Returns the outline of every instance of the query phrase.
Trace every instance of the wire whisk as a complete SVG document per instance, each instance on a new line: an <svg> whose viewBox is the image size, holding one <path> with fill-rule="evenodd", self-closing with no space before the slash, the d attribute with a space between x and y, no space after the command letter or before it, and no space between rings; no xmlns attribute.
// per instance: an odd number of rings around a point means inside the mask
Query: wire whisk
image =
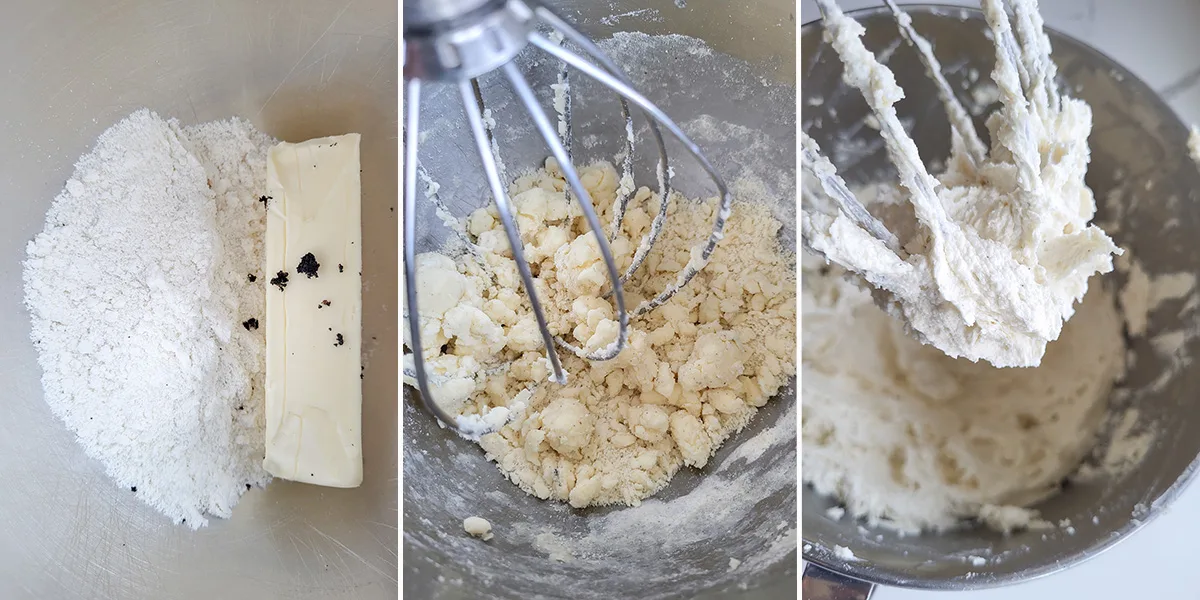
<svg viewBox="0 0 1200 600"><path fill-rule="evenodd" d="M465 427L434 400L421 344L416 269L416 181L430 177L418 165L420 95L425 82L457 86L462 106L492 196L541 335L553 382L567 383L556 345L587 360L600 361L614 359L628 343L629 318L642 315L665 303L697 275L721 239L733 200L724 181L701 151L665 113L635 89L626 75L590 40L549 9L533 0L404 0L404 61L405 97L403 209L406 307L413 367L403 373L416 381L423 405L444 424L474 439L483 433L472 427ZM534 287L534 278L527 262L503 175L478 78L497 69L504 75L558 164L569 189L568 198L577 202L596 241L607 273L610 297L616 308L618 335L608 346L589 353L550 332L542 303ZM585 75L618 94L625 123L625 154L622 179L631 178L633 161L633 121L628 103L635 105L646 117L659 153L657 170L660 206L648 233L643 237L627 270L621 274L608 243L617 237L630 193L618 193L609 234L605 235L589 194L571 160L571 95L568 67ZM720 200L719 211L702 249L665 290L627 311L623 286L643 263L664 226L670 194L671 169L660 125L680 142L714 181ZM529 44L562 61L557 83L565 93L558 108L561 116L556 128L513 59ZM566 40L581 51L566 48ZM550 34L539 32L539 26L548 28Z"/></svg>

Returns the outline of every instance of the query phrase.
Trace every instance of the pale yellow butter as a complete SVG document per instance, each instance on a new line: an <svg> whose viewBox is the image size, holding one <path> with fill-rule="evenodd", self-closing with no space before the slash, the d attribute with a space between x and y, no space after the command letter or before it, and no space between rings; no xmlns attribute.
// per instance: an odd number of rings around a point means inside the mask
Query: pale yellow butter
<svg viewBox="0 0 1200 600"><path fill-rule="evenodd" d="M269 153L265 280L268 279L266 298L266 454L263 467L275 477L333 487L356 487L362 482L361 405L361 207L359 133L316 139L296 144L280 142ZM315 276L301 272L301 263L310 252L318 265ZM287 283L280 289L281 272L287 276Z"/></svg>

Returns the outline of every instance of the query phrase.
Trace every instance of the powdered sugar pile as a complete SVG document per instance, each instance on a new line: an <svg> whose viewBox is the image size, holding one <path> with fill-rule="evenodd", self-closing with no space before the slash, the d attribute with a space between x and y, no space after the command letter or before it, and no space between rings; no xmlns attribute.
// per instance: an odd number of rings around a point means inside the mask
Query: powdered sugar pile
<svg viewBox="0 0 1200 600"><path fill-rule="evenodd" d="M264 337L257 324L264 311L262 260L265 208L258 200L265 187L265 156L273 140L239 119L185 127L142 109L107 130L84 157L47 214L45 230L30 243L24 269L25 303L31 314L33 340L38 349L47 404L75 435L89 456L101 462L110 477L171 519L199 529L209 516L227 517L243 492L270 479L262 469Z"/></svg>

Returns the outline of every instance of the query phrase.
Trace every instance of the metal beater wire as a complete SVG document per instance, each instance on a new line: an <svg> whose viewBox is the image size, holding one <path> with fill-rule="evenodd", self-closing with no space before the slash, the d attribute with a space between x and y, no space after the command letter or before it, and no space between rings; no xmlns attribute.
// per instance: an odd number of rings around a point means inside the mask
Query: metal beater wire
<svg viewBox="0 0 1200 600"><path fill-rule="evenodd" d="M631 263L621 278L622 283L626 282L640 267L652 248L663 228L671 194L670 179L670 167L667 150L655 115L643 108L648 123L659 153L658 171L660 203L659 210L647 234L639 244ZM633 88L632 83L616 63L588 38L573 28L563 19L547 8L539 6L534 9L534 14L549 26L580 47L606 71L629 89ZM632 134L632 117L625 97L620 97L622 116L626 123L626 156L622 170L631 174L633 153ZM610 240L614 240L619 232L629 198L628 194L624 194L616 201L611 227ZM529 39L536 44L533 36L542 37L534 32ZM556 46L568 52L561 43ZM542 38L548 44L553 42L547 38ZM571 63L564 61L564 67ZM638 311L636 316L646 311Z"/></svg>
<svg viewBox="0 0 1200 600"><path fill-rule="evenodd" d="M593 354L583 356L590 360L610 360L618 354L627 341L629 317L626 310L621 278L609 245L605 239L602 227L592 205L592 201L557 134L529 85L514 63L510 62L503 67L504 72L559 164L564 176L577 199L601 252L612 286L611 291L616 303L619 322L617 342Z"/></svg>
<svg viewBox="0 0 1200 600"><path fill-rule="evenodd" d="M454 424L455 420L438 405L430 391L420 336L421 330L417 294L417 283L415 258L417 154L418 147L420 79L410 79L406 86L405 152L404 179L404 227L406 243L404 247L405 280L410 338L409 344L414 360L414 369L423 404L443 423Z"/></svg>
<svg viewBox="0 0 1200 600"><path fill-rule="evenodd" d="M664 112L626 83L571 51L553 43L537 32L531 32L529 38L530 42L601 83L635 104L671 133L692 155L711 178L718 189L720 199L720 208L707 242L701 252L701 263L706 262L719 241L723 238L723 230L731 208L732 198L724 181L698 147ZM593 58L598 61L607 60L597 46L543 6L535 9L537 16L559 29ZM698 272L698 268L686 268L679 280L669 286L655 298L644 302L634 311L634 316L638 316L662 305L691 281Z"/></svg>
<svg viewBox="0 0 1200 600"><path fill-rule="evenodd" d="M622 117L625 123L625 154L622 161L622 183L625 177L632 178L634 157L632 116L629 110L627 102L622 98L620 102ZM626 190L618 186L618 196L614 205L609 237L610 242L615 241L620 232L623 219L632 190ZM569 68L564 62L563 69ZM627 270L627 274L633 272Z"/></svg>
<svg viewBox="0 0 1200 600"><path fill-rule="evenodd" d="M547 357L551 364L554 380L561 384L566 384L566 377L554 346L553 338L549 331L544 312L535 288L532 274L528 263L524 256L522 242L512 212L512 208L497 167L484 126L482 117L471 81L463 80L458 83L464 111L481 159L482 164L508 240L525 289L533 309L545 347ZM557 136L552 134L551 139L557 140Z"/></svg>

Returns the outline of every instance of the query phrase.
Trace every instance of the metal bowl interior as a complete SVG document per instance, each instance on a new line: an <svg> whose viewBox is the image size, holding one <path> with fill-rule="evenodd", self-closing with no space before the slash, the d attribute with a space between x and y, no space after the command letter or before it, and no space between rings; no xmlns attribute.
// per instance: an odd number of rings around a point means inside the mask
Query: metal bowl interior
<svg viewBox="0 0 1200 600"><path fill-rule="evenodd" d="M389 0L334 5L317 1L246 0L207 3L138 1L99 5L81 0L9 4L0 25L0 54L6 65L5 84L0 88L0 135L8 142L0 151L0 193L6 212L0 227L0 326L5 416L0 422L0 469L9 481L0 492L0 598L82 598L395 598L397 565L396 242L397 4ZM240 115L277 138L293 141L348 132L362 132L364 239L364 337L370 340L364 382L364 486L354 490L338 490L279 481L247 493L228 521L216 519L199 532L175 525L108 480L97 463L88 459L43 402L39 369L22 300L21 264L26 242L41 230L48 206L72 171L73 163L107 127L143 105L188 124Z"/></svg>
<svg viewBox="0 0 1200 600"><path fill-rule="evenodd" d="M1093 556L1135 531L1172 501L1195 474L1200 446L1200 415L1191 399L1200 382L1200 368L1184 369L1157 391L1150 385L1168 367L1143 338L1130 343L1137 360L1112 401L1112 408L1136 405L1142 415L1138 426L1158 432L1154 444L1138 467L1123 477L1070 486L1036 507L1050 521L1070 520L1075 530L1032 531L1005 536L979 528L941 535L901 537L879 530L863 536L853 520L834 521L824 514L833 503L806 487L803 499L804 558L848 576L882 584L929 589L964 589L996 586L1050 574ZM1125 210L1115 242L1128 248L1153 273L1200 270L1200 250L1193 241L1200 220L1200 173L1186 153L1187 128L1148 86L1096 50L1063 34L1048 30L1062 83L1092 107L1091 162L1087 178L1099 205L1098 222L1109 219L1106 199L1115 194ZM841 82L841 66L832 48L823 42L820 22L805 25L801 34L803 129L828 150L843 136L862 150L832 157L847 181L864 183L893 175L876 132L860 125L868 110L861 96ZM944 160L949 150L948 124L915 53L903 43L888 12L873 8L853 14L866 28L865 44L877 54L894 50L888 63L907 95L897 106L902 119L912 119L911 131L926 162ZM989 80L994 54L981 13L957 7L909 7L916 30L930 39L952 85L959 91L969 89L968 71L977 70L980 81ZM1165 309L1151 320L1149 335L1180 326L1180 318ZM832 555L835 544L849 548L860 560L846 563ZM972 566L969 555L996 556L984 566ZM1106 284L1123 283L1122 274L1106 274ZM1097 445L1104 448L1112 432L1102 432ZM976 118L978 129L986 135L982 122L990 108ZM1190 356L1198 349L1193 339L1184 350ZM1178 227L1163 227L1170 217L1178 219Z"/></svg>
<svg viewBox="0 0 1200 600"><path fill-rule="evenodd" d="M443 429L420 406L414 391L405 387L403 476L404 496L404 592L415 597L436 599L511 598L776 598L796 595L795 386L763 408L748 429L733 437L702 472L684 468L664 491L638 508L612 507L576 511L563 503L539 501L507 481L477 446ZM767 190L787 228L780 243L794 249L795 172L794 3L787 1L759 2L750 7L728 0L685 8L671 1L554 3L553 7L601 43L645 95L665 109L695 139L730 182L756 177ZM440 186L440 196L459 217L490 202L454 87L423 86L420 160ZM621 147L623 125L615 95L572 74L575 162L583 164L612 157ZM539 166L549 153L507 86L492 74L482 80L487 105L495 115L500 152L510 175ZM529 48L517 59L547 110L558 62ZM689 195L712 194L716 189L678 145L670 146L675 185ZM417 252L441 249L448 235L427 203L418 208ZM638 184L653 182L653 139L642 130L636 164ZM712 53L683 38L648 38L627 47L606 40L619 31L659 34L676 33L704 40ZM461 520L476 514L493 522L495 538L485 543L464 535ZM735 456L739 443L756 437L777 442L753 463ZM769 482L760 487L719 485L732 479ZM557 547L575 555L562 563L547 558ZM736 570L729 567L731 557L743 561ZM634 128L645 128L639 114Z"/></svg>

